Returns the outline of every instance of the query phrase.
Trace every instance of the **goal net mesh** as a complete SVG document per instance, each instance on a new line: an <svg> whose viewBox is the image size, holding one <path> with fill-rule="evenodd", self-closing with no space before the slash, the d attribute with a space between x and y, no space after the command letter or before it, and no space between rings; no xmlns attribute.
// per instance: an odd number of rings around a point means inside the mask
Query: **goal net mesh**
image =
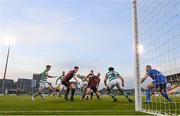
<svg viewBox="0 0 180 116"><path fill-rule="evenodd" d="M142 85L141 92L142 97L141 98L143 111L148 112L162 114L176 114L176 115L180 114L179 108L180 104L180 97L177 96L180 95L180 0L137 0L137 14L138 36L139 46L138 44L139 50L139 61L140 75L141 79L146 73L145 69L146 65L151 65L155 69L159 70L161 72L167 77L168 83L166 87L168 94L172 100L172 102L168 102L165 98L162 97L160 92L158 89L152 90L152 94L151 98L152 102L151 104L146 104L146 91L147 85L152 81L149 77Z"/></svg>

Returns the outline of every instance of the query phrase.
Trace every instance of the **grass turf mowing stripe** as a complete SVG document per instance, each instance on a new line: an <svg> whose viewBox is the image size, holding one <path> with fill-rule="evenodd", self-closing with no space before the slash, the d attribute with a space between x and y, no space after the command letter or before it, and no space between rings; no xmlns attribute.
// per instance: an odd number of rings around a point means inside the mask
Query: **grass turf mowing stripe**
<svg viewBox="0 0 180 116"><path fill-rule="evenodd" d="M35 114L42 115L76 115L74 114L81 115L145 115L145 113L135 112L134 107L135 103L130 103L122 96L118 96L118 102L116 103L112 103L112 99L108 96L101 96L102 100L98 100L94 97L93 96L93 100L83 101L80 100L80 97L75 96L75 101L73 102L66 101L62 98L54 97L48 97L43 101L38 97L35 101L31 101L31 96L0 96L0 115L12 115L16 114L17 115L37 115ZM130 98L134 99L135 98L131 96Z"/></svg>

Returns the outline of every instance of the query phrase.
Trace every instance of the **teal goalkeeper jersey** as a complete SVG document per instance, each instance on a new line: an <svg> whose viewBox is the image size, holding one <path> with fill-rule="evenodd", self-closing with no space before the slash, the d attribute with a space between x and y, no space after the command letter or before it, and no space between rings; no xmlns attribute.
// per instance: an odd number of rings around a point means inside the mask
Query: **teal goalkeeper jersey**
<svg viewBox="0 0 180 116"><path fill-rule="evenodd" d="M39 83L43 84L47 83L48 73L49 72L45 70L45 71L40 74L41 77Z"/></svg>
<svg viewBox="0 0 180 116"><path fill-rule="evenodd" d="M118 72L114 71L109 71L106 75L106 76L109 80L110 81L117 79L120 75Z"/></svg>

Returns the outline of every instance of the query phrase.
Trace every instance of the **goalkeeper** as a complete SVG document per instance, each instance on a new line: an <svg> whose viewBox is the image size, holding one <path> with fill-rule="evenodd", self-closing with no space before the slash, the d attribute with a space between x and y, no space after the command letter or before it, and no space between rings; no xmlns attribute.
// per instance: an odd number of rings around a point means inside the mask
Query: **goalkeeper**
<svg viewBox="0 0 180 116"><path fill-rule="evenodd" d="M155 91L159 91L157 90L159 89L162 96L169 101L172 101L168 96L166 89L167 80L166 75L165 77L162 73L155 69L152 69L151 65L147 65L146 68L146 76L145 74L144 78L141 79L141 83L142 83L149 77L151 77L153 81L149 84L148 85L146 91L146 103L149 104L151 103L151 97L153 88L155 88Z"/></svg>

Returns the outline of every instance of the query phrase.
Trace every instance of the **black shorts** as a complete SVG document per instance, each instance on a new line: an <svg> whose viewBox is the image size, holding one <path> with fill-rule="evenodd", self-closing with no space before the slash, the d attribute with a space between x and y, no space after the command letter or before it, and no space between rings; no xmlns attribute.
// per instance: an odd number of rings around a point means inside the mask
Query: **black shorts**
<svg viewBox="0 0 180 116"><path fill-rule="evenodd" d="M60 90L55 90L55 92L60 92Z"/></svg>
<svg viewBox="0 0 180 116"><path fill-rule="evenodd" d="M156 89L158 89L159 88L161 92L165 92L166 90L166 84L162 83L161 84L155 85Z"/></svg>
<svg viewBox="0 0 180 116"><path fill-rule="evenodd" d="M68 81L62 81L62 84L66 86L67 88L72 84Z"/></svg>
<svg viewBox="0 0 180 116"><path fill-rule="evenodd" d="M91 87L91 90L93 90L93 92L97 92L97 88L95 87Z"/></svg>

